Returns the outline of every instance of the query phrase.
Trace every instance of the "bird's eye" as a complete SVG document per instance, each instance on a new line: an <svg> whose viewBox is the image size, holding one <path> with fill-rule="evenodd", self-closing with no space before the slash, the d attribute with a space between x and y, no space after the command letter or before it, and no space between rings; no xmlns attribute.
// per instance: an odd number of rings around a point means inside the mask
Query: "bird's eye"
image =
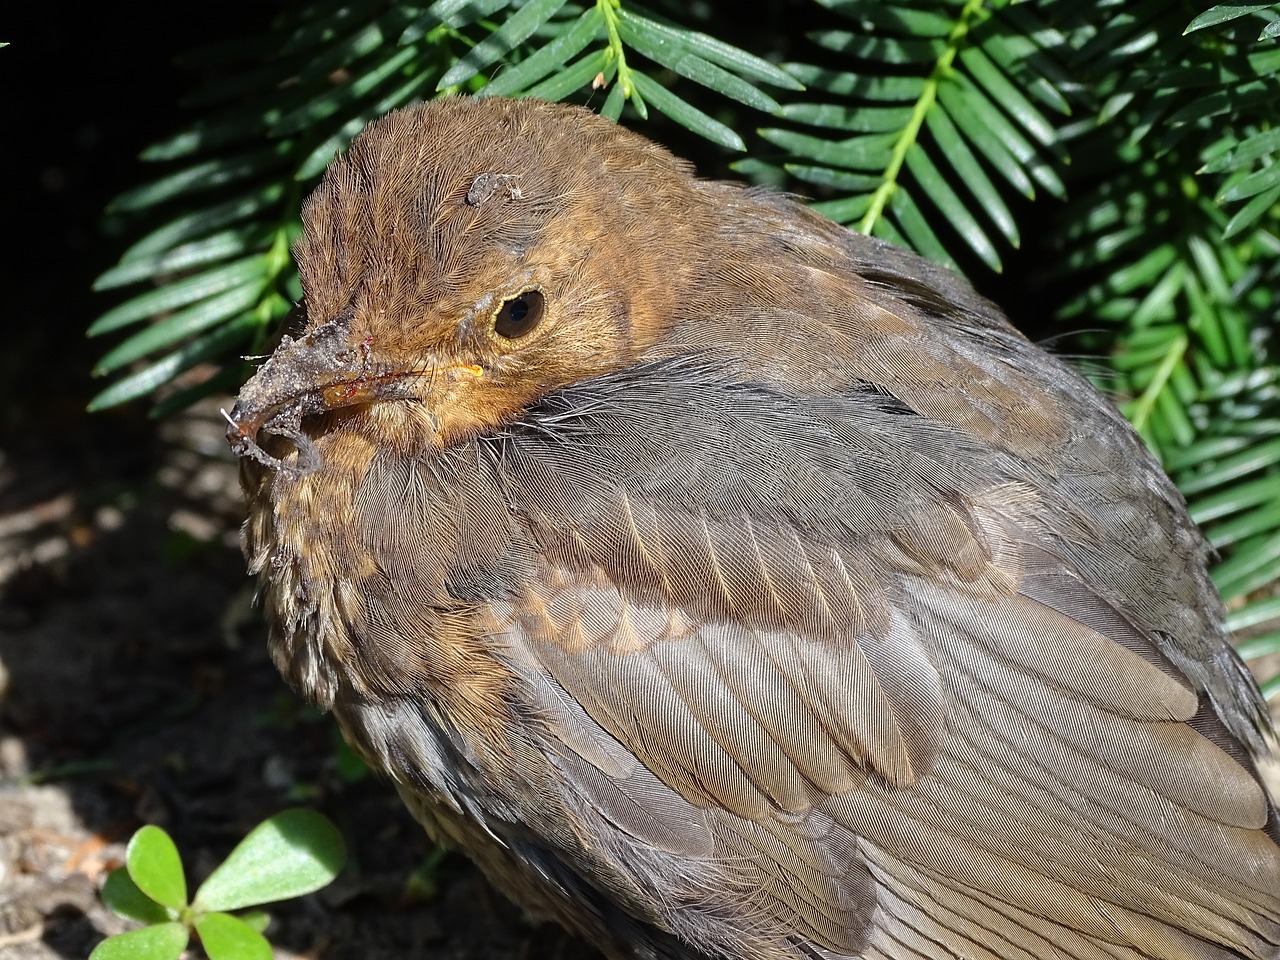
<svg viewBox="0 0 1280 960"><path fill-rule="evenodd" d="M544 310L544 296L539 290L527 290L504 302L496 314L494 320L494 332L506 339L518 339L532 332L541 320Z"/></svg>

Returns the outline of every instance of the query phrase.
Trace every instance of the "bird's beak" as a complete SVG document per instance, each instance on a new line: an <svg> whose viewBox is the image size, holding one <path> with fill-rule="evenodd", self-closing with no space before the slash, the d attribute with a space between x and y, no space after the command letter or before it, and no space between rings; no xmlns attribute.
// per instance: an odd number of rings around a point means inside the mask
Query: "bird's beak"
<svg viewBox="0 0 1280 960"><path fill-rule="evenodd" d="M227 436L233 451L238 457L250 457L276 470L297 477L314 471L323 463L314 443L301 426L304 417L364 403L419 397L424 376L430 377L432 368L408 370L377 363L371 357L370 350L350 345L351 318L339 318L314 328L297 339L285 338L272 356L243 387L230 414L224 414L229 422ZM298 449L296 463L290 465L264 451L257 441L261 432L286 438Z"/></svg>

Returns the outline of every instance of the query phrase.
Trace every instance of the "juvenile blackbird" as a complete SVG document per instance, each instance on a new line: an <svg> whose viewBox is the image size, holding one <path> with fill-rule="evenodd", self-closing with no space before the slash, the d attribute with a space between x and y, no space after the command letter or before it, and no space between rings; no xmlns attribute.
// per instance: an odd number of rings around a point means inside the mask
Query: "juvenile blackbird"
<svg viewBox="0 0 1280 960"><path fill-rule="evenodd" d="M351 742L393 781L432 837L461 849L517 904L560 922L616 958L917 958L967 960L1280 957L1280 829L1254 763L1269 730L1262 698L1225 638L1201 540L1177 492L1121 417L1079 375L1026 340L958 277L888 244L851 233L775 193L696 179L686 162L581 108L527 101L449 99L402 110L372 124L332 166L304 208L305 232L297 246L307 319L246 384L229 419L251 512L243 536L250 570L261 578L275 661L292 686L336 715Z"/></svg>

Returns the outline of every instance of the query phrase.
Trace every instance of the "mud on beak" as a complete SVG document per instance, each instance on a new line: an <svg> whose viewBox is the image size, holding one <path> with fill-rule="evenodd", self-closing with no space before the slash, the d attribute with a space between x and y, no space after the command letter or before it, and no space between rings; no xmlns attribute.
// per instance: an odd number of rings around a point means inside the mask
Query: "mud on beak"
<svg viewBox="0 0 1280 960"><path fill-rule="evenodd" d="M383 367L371 361L368 350L351 347L349 340L351 319L345 316L323 324L295 339L285 336L274 354L243 387L230 414L223 412L228 422L227 436L233 452L239 457L249 457L292 479L314 472L324 462L312 438L302 429L304 417L372 401L415 398L414 384L426 371L412 372ZM279 436L292 442L298 452L296 462L290 463L269 453L259 445L260 434Z"/></svg>

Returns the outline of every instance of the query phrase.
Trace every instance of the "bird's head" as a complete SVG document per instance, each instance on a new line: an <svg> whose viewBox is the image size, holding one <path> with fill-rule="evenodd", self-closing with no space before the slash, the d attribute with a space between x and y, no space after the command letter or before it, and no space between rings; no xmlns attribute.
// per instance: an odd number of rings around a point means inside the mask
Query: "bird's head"
<svg viewBox="0 0 1280 960"><path fill-rule="evenodd" d="M690 253L714 219L714 209L701 196L689 166L655 145L579 107L498 99L445 99L401 110L369 126L331 166L303 209L304 232L295 249L305 300L306 328L285 340L239 394L228 433L237 452L286 472L307 473L321 462L309 435L317 414L354 417L382 443L446 446L504 424L539 396L570 383L625 367L664 334L684 283L700 268ZM297 464L287 465L258 446L260 433L290 439L298 449Z"/></svg>

